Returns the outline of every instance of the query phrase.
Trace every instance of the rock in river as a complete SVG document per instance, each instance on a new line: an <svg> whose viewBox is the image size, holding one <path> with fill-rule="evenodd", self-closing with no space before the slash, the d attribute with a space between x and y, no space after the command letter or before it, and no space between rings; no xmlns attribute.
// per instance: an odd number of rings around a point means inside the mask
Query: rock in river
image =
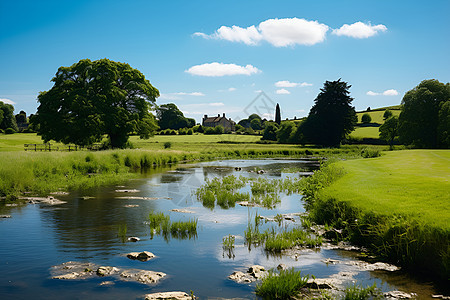
<svg viewBox="0 0 450 300"><path fill-rule="evenodd" d="M244 273L240 271L236 271L231 274L228 278L239 283L249 283L255 281L265 274L266 272L264 267L259 265L253 265L248 269L246 273Z"/></svg>
<svg viewBox="0 0 450 300"><path fill-rule="evenodd" d="M148 251L145 251L141 252L132 252L127 254L126 256L129 258L134 260L147 261L150 259L154 258L155 256L154 254Z"/></svg>
<svg viewBox="0 0 450 300"><path fill-rule="evenodd" d="M140 238L136 237L130 237L129 236L128 241L135 242L140 241Z"/></svg>
<svg viewBox="0 0 450 300"><path fill-rule="evenodd" d="M191 296L184 292L159 292L161 293L157 293L149 294L145 295L145 300L191 300L192 298ZM194 295L194 299L196 298Z"/></svg>
<svg viewBox="0 0 450 300"><path fill-rule="evenodd" d="M166 276L166 274L162 272L158 272L143 270L124 270L120 275L121 279L128 281L135 281L140 282L146 284L155 283L161 279L162 278Z"/></svg>
<svg viewBox="0 0 450 300"><path fill-rule="evenodd" d="M96 272L98 276L107 276L115 274L119 272L120 270L118 268L109 266L100 266L97 270Z"/></svg>

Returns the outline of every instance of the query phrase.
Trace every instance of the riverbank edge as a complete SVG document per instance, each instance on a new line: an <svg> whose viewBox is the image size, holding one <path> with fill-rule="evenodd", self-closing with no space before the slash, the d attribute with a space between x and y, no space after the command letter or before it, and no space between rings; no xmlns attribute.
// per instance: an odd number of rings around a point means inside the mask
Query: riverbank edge
<svg viewBox="0 0 450 300"><path fill-rule="evenodd" d="M156 151L135 149L117 150L110 150L94 152L46 152L38 153L16 152L1 152L2 163L0 167L0 200L12 201L25 193L45 196L52 192L91 188L111 184L118 184L139 176L139 173L144 173L155 169L169 166L179 163L187 163L225 159L279 158L310 158L336 155L359 156L362 149L357 147L338 150L334 149L311 149L307 148L291 149L234 149L231 146L230 150L193 152L189 151L166 150Z"/></svg>
<svg viewBox="0 0 450 300"><path fill-rule="evenodd" d="M373 212L349 203L343 199L339 199L323 191L338 179L346 175L345 167L339 166L330 161L310 177L305 179L302 186L305 204L309 219L315 223L338 229L337 239L347 240L354 244L367 248L371 254L382 260L398 265L409 272L433 279L440 283L448 283L450 276L450 231L439 227L421 223L416 219L410 216L396 213L391 215ZM362 202L368 199L361 199Z"/></svg>

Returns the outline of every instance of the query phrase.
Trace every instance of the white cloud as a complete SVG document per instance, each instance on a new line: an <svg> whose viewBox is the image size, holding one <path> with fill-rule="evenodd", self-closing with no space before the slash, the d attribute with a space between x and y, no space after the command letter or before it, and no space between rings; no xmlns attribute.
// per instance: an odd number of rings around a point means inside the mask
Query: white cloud
<svg viewBox="0 0 450 300"><path fill-rule="evenodd" d="M10 104L12 105L16 104L16 103L9 99L4 98L0 98L0 101L6 104Z"/></svg>
<svg viewBox="0 0 450 300"><path fill-rule="evenodd" d="M193 75L213 77L227 76L236 75L250 75L255 74L261 72L260 70L255 67L251 65L241 66L234 64L227 64L215 62L211 63L207 63L199 65L192 66L192 67L185 71L186 72Z"/></svg>
<svg viewBox="0 0 450 300"><path fill-rule="evenodd" d="M369 96L381 96L379 95L386 96L397 96L399 94L397 90L393 89L389 89L381 93L370 91L369 90L366 94Z"/></svg>
<svg viewBox="0 0 450 300"><path fill-rule="evenodd" d="M207 105L214 106L224 106L225 104L221 102L216 102L218 103L210 103Z"/></svg>
<svg viewBox="0 0 450 300"><path fill-rule="evenodd" d="M371 96L376 96L381 94L372 91L368 91L366 94L366 95Z"/></svg>
<svg viewBox="0 0 450 300"><path fill-rule="evenodd" d="M276 19L269 19L260 23L257 27L254 25L244 28L234 25L232 27L222 26L214 33L210 35L199 32L194 33L194 36L199 36L208 39L218 39L227 40L233 42L241 42L250 45L258 45L263 39L276 47L280 47L293 46L297 44L302 45L313 45L324 41L327 32L329 27L316 21L308 21L304 19L292 18Z"/></svg>
<svg viewBox="0 0 450 300"><path fill-rule="evenodd" d="M278 89L276 92L276 94L290 94L290 92L288 90L284 89Z"/></svg>
<svg viewBox="0 0 450 300"><path fill-rule="evenodd" d="M345 36L362 39L363 38L367 38L375 35L379 32L383 32L387 30L386 26L381 24L377 25L366 24L361 22L356 22L350 25L346 23L338 29L334 29L331 33L340 36Z"/></svg>
<svg viewBox="0 0 450 300"><path fill-rule="evenodd" d="M397 90L393 89L390 89L383 92L384 97L385 96L397 96L399 94Z"/></svg>
<svg viewBox="0 0 450 300"><path fill-rule="evenodd" d="M264 39L276 47L292 46L296 44L303 45L313 45L324 41L327 30L328 31L329 27L316 21L308 21L304 19L292 18L288 18L284 19L270 19L260 23L258 27Z"/></svg>
<svg viewBox="0 0 450 300"><path fill-rule="evenodd" d="M279 81L275 83L275 86L278 87L286 88L287 87L296 87L298 86L303 87L312 86L313 84L305 82L301 83L297 83L288 81Z"/></svg>
<svg viewBox="0 0 450 300"><path fill-rule="evenodd" d="M189 92L191 93L183 92L177 92L173 93L161 93L159 98L161 99L170 100L179 100L182 98L178 96L205 96L205 94L201 92Z"/></svg>
<svg viewBox="0 0 450 300"><path fill-rule="evenodd" d="M288 81L279 81L275 83L275 86L278 87L295 87L299 84L297 83L296 83Z"/></svg>
<svg viewBox="0 0 450 300"><path fill-rule="evenodd" d="M236 88L232 87L228 88L228 92L229 90L231 92L236 90Z"/></svg>

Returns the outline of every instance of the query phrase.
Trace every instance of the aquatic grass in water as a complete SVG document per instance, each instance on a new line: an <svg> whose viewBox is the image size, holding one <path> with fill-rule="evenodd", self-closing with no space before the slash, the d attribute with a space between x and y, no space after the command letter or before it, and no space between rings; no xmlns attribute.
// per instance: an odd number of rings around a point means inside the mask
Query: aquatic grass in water
<svg viewBox="0 0 450 300"><path fill-rule="evenodd" d="M294 268L291 268L286 270L280 270L279 274L273 270L269 270L267 275L262 278L261 283L257 284L255 289L256 295L263 297L265 299L289 299L295 296L300 292L301 288L305 287L310 275L302 276L300 271L295 271Z"/></svg>
<svg viewBox="0 0 450 300"><path fill-rule="evenodd" d="M365 288L360 285L355 285L346 287L345 290L344 300L356 300L377 299L384 299L384 297L380 290L377 287L375 282L372 286L369 286Z"/></svg>
<svg viewBox="0 0 450 300"><path fill-rule="evenodd" d="M248 193L240 193L236 191L245 186L248 180L242 176L238 177L232 175L221 178L216 177L208 181L194 192L198 200L202 202L205 207L213 209L217 203L221 208L226 209L234 207L236 202L241 201L249 201L250 197Z"/></svg>
<svg viewBox="0 0 450 300"><path fill-rule="evenodd" d="M161 213L150 212L148 224L151 230L151 238L153 238L154 234L162 235L167 242L169 237L181 239L191 238L195 238L197 235L197 231L198 219L190 219L187 221L179 221L171 222L170 217L161 212Z"/></svg>

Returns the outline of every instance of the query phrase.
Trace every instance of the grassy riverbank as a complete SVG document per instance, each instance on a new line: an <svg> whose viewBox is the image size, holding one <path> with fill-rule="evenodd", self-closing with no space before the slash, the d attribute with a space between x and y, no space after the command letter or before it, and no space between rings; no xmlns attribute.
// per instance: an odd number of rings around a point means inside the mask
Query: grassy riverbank
<svg viewBox="0 0 450 300"><path fill-rule="evenodd" d="M388 260L413 270L437 275L442 279L448 279L450 272L450 225L448 221L450 217L450 196L448 192L450 188L450 150L407 150L388 153L378 158L352 160L336 162L309 181L322 182L324 189L312 191L306 190L312 218L319 223L325 223L343 229L344 235L349 237L354 242L367 246L376 254Z"/></svg>
<svg viewBox="0 0 450 300"><path fill-rule="evenodd" d="M303 148L296 145L268 144L255 143L255 136L233 135L156 136L147 140L138 140L135 136L130 139L137 149L115 150L92 152L87 151L69 152L45 152L23 151L23 143L41 143L40 137L35 134L14 134L12 135L0 135L0 197L8 195L19 195L24 192L30 192L43 195L59 190L67 190L90 187L121 182L137 176L136 171L146 170L184 161L191 161L238 158L287 157L323 156L343 155L349 157L359 156L364 146L346 146L340 149L327 149ZM164 149L165 142L170 142L170 148Z"/></svg>

